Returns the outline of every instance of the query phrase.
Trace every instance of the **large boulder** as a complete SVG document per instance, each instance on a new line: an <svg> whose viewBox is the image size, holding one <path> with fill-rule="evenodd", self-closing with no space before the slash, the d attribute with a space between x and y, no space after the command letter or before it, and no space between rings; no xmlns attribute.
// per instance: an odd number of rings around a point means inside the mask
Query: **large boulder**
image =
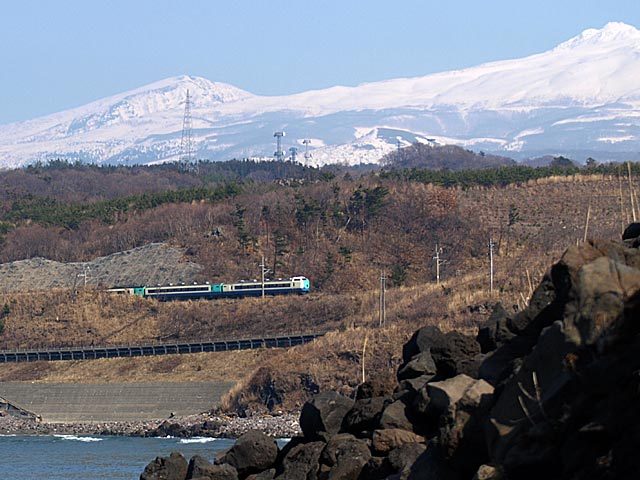
<svg viewBox="0 0 640 480"><path fill-rule="evenodd" d="M445 334L435 327L429 326L419 329L403 347L403 364L398 371L403 371L408 368L410 363L420 354L424 352L429 352L436 366L436 375L439 380L449 378L462 373L476 377L479 364L480 346L474 338L455 331L449 332Z"/></svg>
<svg viewBox="0 0 640 480"><path fill-rule="evenodd" d="M183 455L178 452L173 452L167 457L158 457L147 465L140 477L140 480L185 480L186 476L187 476L188 464Z"/></svg>
<svg viewBox="0 0 640 480"><path fill-rule="evenodd" d="M397 375L398 381L419 377L425 375L432 377L436 375L437 371L435 362L432 357L430 348L415 355L405 364L399 369Z"/></svg>
<svg viewBox="0 0 640 480"><path fill-rule="evenodd" d="M330 434L334 434L340 431L344 418L352 408L354 404L353 400L331 391L327 391L314 396L311 400L305 403L302 409L300 419L300 426L303 433L306 438L312 440L323 438L322 433Z"/></svg>
<svg viewBox="0 0 640 480"><path fill-rule="evenodd" d="M377 455L385 455L404 444L411 443L420 443L425 441L424 437L417 435L411 431L395 428L390 429L382 429L373 431L371 448Z"/></svg>
<svg viewBox="0 0 640 480"><path fill-rule="evenodd" d="M188 480L200 478L206 478L212 480L238 480L238 474L235 468L229 464L215 465L199 455L195 455L190 461L188 467L186 479Z"/></svg>
<svg viewBox="0 0 640 480"><path fill-rule="evenodd" d="M257 430L252 430L239 437L233 447L231 447L218 463L231 465L236 469L240 478L244 478L250 474L257 473L270 468L274 465L278 454L278 448L274 439Z"/></svg>
<svg viewBox="0 0 640 480"><path fill-rule="evenodd" d="M422 443L406 443L399 446L390 452L387 457L387 461L392 471L398 473L405 478L409 475L411 468L417 460L426 450L427 446Z"/></svg>
<svg viewBox="0 0 640 480"><path fill-rule="evenodd" d="M285 448L286 452L283 456L281 462L281 473L276 478L286 480L316 480L319 467L319 458L325 446L325 442L320 441L304 443L296 442L295 446L291 447L287 445Z"/></svg>
<svg viewBox="0 0 640 480"><path fill-rule="evenodd" d="M411 416L410 410L404 402L400 400L394 402L387 405L384 409L380 417L379 428L384 429L402 429L412 431L413 429L413 422L407 417Z"/></svg>
<svg viewBox="0 0 640 480"><path fill-rule="evenodd" d="M348 434L339 434L331 437L327 443L320 456L321 465L319 479L322 480L357 480L365 466L372 457L366 442L356 438L352 435Z"/></svg>
<svg viewBox="0 0 640 480"><path fill-rule="evenodd" d="M245 480L272 480L274 479L276 474L276 470L272 468L256 474L249 475Z"/></svg>
<svg viewBox="0 0 640 480"><path fill-rule="evenodd" d="M455 402L454 407L450 406L441 419L440 438L440 447L450 466L456 470L463 478L468 478L476 472L477 467L489 460L484 429L485 421L492 404L494 388L484 380L477 380L466 388L461 398Z"/></svg>
<svg viewBox="0 0 640 480"><path fill-rule="evenodd" d="M565 367L564 359L576 350L579 339L566 333L563 322L558 321L543 332L537 345L518 371L505 385L491 410L487 429L489 448L492 459L502 461L518 435L526 431L530 426L543 420L552 409L559 412L562 408L566 395L570 394L573 384L571 373Z"/></svg>
<svg viewBox="0 0 640 480"><path fill-rule="evenodd" d="M457 403L464 395L466 391L478 381L466 375L462 374L455 377L439 382L428 383L425 388L429 400L428 411L432 416L438 416L447 412L449 408L454 408Z"/></svg>
<svg viewBox="0 0 640 480"><path fill-rule="evenodd" d="M351 433L355 435L366 432L371 432L378 426L385 404L386 399L383 397L375 397L356 400L352 409L346 415L343 422L341 431Z"/></svg>
<svg viewBox="0 0 640 480"><path fill-rule="evenodd" d="M480 346L482 353L487 353L496 350L497 348L513 338L515 334L509 330L509 317L502 304L497 303L494 308L490 317L479 329L476 339Z"/></svg>
<svg viewBox="0 0 640 480"><path fill-rule="evenodd" d="M572 286L572 296L581 300L571 303L564 321L567 327L575 330L580 337L581 345L592 345L613 327L617 319L621 317L625 307L625 302L634 294L640 290L640 270L631 267L607 257L601 257L583 266L578 272Z"/></svg>
<svg viewBox="0 0 640 480"><path fill-rule="evenodd" d="M401 476L409 480L460 480L460 477L448 465L438 446L434 442L430 442L425 451L419 455L409 469L409 473Z"/></svg>
<svg viewBox="0 0 640 480"><path fill-rule="evenodd" d="M387 457L377 457L375 456L370 458L366 465L363 468L360 474L360 479L365 480L386 480L396 472L389 463Z"/></svg>

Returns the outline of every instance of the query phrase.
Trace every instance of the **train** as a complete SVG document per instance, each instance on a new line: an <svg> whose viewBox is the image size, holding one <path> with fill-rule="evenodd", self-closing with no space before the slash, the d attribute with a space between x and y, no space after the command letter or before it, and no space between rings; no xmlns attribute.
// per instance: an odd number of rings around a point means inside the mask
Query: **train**
<svg viewBox="0 0 640 480"><path fill-rule="evenodd" d="M116 294L126 294L148 298L153 298L161 301L182 300L212 299L223 298L252 297L267 295L305 294L310 291L310 280L302 275L289 278L268 279L263 282L255 280L249 281L241 281L237 283L207 283L201 284L195 283L191 285L184 284L161 286L114 287L106 291Z"/></svg>

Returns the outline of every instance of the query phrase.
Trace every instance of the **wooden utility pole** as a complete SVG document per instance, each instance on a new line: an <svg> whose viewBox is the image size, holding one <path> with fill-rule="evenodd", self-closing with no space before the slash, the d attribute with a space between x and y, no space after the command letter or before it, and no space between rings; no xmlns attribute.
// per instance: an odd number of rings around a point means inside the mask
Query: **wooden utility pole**
<svg viewBox="0 0 640 480"><path fill-rule="evenodd" d="M625 210L623 204L622 178L619 170L618 169L619 191L620 214L621 226L621 235L624 231L626 226L629 223L628 218L628 214L625 219Z"/></svg>
<svg viewBox="0 0 640 480"><path fill-rule="evenodd" d="M265 264L265 260L264 256L262 256L262 260L260 265L259 265L261 269L261 295L263 299L265 296L265 275L268 270Z"/></svg>
<svg viewBox="0 0 640 480"><path fill-rule="evenodd" d="M493 294L494 274L494 270L493 253L495 245L495 244L491 238L490 237L489 246L490 268L490 294Z"/></svg>
<svg viewBox="0 0 640 480"><path fill-rule="evenodd" d="M588 231L590 216L590 204L589 202L586 218L586 220L584 232L583 243L586 243L587 239Z"/></svg>
<svg viewBox="0 0 640 480"><path fill-rule="evenodd" d="M386 276L384 270L382 270L380 278L380 287L379 310L379 326L381 327L385 325L386 321L386 300L385 296L386 290Z"/></svg>
<svg viewBox="0 0 640 480"><path fill-rule="evenodd" d="M436 244L435 251L435 255L432 260L435 260L436 268L436 284L439 285L440 283L440 269L441 265L445 264L447 260L442 260L440 256L442 254L443 250L443 249Z"/></svg>
<svg viewBox="0 0 640 480"><path fill-rule="evenodd" d="M365 383L366 379L365 368L365 361L366 349L368 337L368 335L365 335L363 346L361 364L362 362L362 383Z"/></svg>
<svg viewBox="0 0 640 480"><path fill-rule="evenodd" d="M634 198L632 182L631 169L630 163L629 161L627 162L628 176L629 190L631 205L633 222L637 222L636 215L636 214Z"/></svg>

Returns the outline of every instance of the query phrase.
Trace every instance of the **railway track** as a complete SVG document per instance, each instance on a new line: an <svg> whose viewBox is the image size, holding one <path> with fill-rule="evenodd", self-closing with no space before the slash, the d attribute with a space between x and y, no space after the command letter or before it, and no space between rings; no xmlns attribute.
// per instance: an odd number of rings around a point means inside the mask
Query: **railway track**
<svg viewBox="0 0 640 480"><path fill-rule="evenodd" d="M77 360L88 360L106 358L118 358L211 352L216 352L268 348L287 348L308 343L325 334L323 333L311 333L248 339L216 340L193 342L178 342L151 344L115 346L100 346L68 347L28 350L0 350L0 363Z"/></svg>

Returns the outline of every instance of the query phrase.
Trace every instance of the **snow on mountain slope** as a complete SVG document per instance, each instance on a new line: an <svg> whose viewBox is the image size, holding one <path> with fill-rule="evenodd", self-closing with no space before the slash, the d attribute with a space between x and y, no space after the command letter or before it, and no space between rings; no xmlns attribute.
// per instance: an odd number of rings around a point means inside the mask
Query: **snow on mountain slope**
<svg viewBox="0 0 640 480"><path fill-rule="evenodd" d="M548 51L520 59L493 62L462 70L445 72L414 78L403 78L348 87L340 86L283 96L258 96L226 84L188 76L174 77L79 107L25 122L0 126L0 166L12 166L59 157L95 162L145 163L175 160L179 155L184 103L188 89L192 100L193 136L198 158L264 157L274 155L273 131L286 130L285 146L299 145L302 138L312 138L312 164L374 162L401 142L434 140L490 151L514 152L640 151L640 30L622 23L610 23L601 29L590 29Z"/></svg>

